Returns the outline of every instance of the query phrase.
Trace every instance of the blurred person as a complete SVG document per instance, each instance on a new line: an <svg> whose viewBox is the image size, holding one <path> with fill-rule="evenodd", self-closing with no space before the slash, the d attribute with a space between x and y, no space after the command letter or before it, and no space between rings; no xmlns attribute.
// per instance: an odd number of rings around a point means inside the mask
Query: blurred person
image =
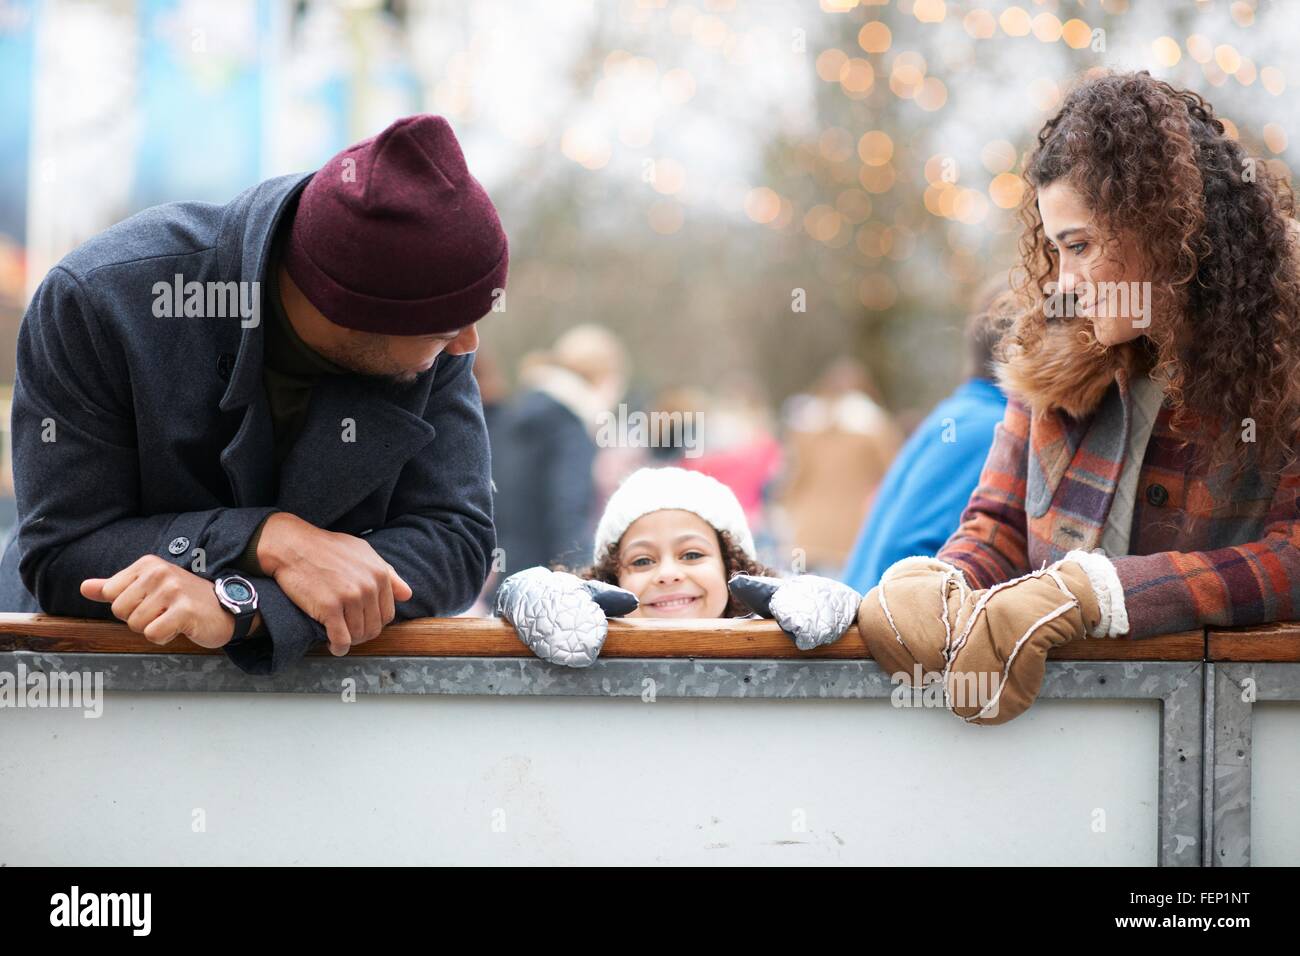
<svg viewBox="0 0 1300 956"><path fill-rule="evenodd" d="M252 673L278 672L320 642L340 656L394 619L455 614L473 603L494 547L487 437L472 368L479 319L490 312L507 277L507 239L492 202L468 169L452 128L441 116L407 116L334 157L317 173L282 176L251 188L228 204L174 203L145 210L79 246L50 271L35 294L19 331L13 411L14 474L20 522L0 561L0 609L117 619L158 645L182 635L205 647L222 647L237 666Z"/></svg>
<svg viewBox="0 0 1300 956"><path fill-rule="evenodd" d="M836 641L853 626L861 595L839 582L806 574L783 580L758 562L753 538L738 500L730 487L706 475L674 467L642 468L628 477L609 499L597 527L590 553L592 564L576 572L536 566L509 576L501 588L497 609L534 654L554 664L583 668L595 662L607 634L606 618L622 616L671 620L759 616L775 618L799 649L807 650Z"/></svg>
<svg viewBox="0 0 1300 956"><path fill-rule="evenodd" d="M794 396L786 403L785 420L786 465L774 495L785 520L785 543L803 556L803 567L818 574L839 575L872 498L901 444L901 434L888 414L872 396L875 388L863 363L844 357L833 362L825 371L811 394Z"/></svg>
<svg viewBox="0 0 1300 956"><path fill-rule="evenodd" d="M698 387L687 386L665 388L658 393L651 404L651 414L660 414L671 426L668 430L667 439L650 448L650 455L659 466L678 465L688 454L693 455L700 451L698 447L687 448L688 444L698 445L701 438L701 429L695 426L708 421L709 415L701 413L713 403L710 393Z"/></svg>
<svg viewBox="0 0 1300 956"><path fill-rule="evenodd" d="M733 380L724 384L717 395L711 398L704 394L695 402L693 430L696 446L693 453L681 455L675 462L678 466L712 476L731 488L740 502L761 553L765 550L763 543L771 537L766 512L766 489L779 471L782 453L767 406L754 386L749 382Z"/></svg>
<svg viewBox="0 0 1300 956"><path fill-rule="evenodd" d="M621 341L604 327L582 324L563 333L548 352L529 353L521 362L519 391L499 416L499 425L492 437L492 476L496 488L495 513L498 545L502 550L505 575L516 569L569 561L586 549L594 523L596 438L603 418L622 397L626 386L626 355Z"/></svg>
<svg viewBox="0 0 1300 956"><path fill-rule="evenodd" d="M906 407L893 411L892 419L899 432L900 436L906 437L911 435L927 416L927 412L923 409L912 407Z"/></svg>
<svg viewBox="0 0 1300 956"><path fill-rule="evenodd" d="M494 350L487 349L481 344L476 351L472 371L479 389L485 422L490 439L496 427L496 420L508 402L510 389L507 381L501 370L500 363Z"/></svg>
<svg viewBox="0 0 1300 956"><path fill-rule="evenodd" d="M671 461L681 450L671 446L672 433L665 433L656 441L606 442L598 447L593 467L594 480L593 509L598 511L627 476L640 468L649 466L658 461ZM619 407L628 409L641 410L651 407L658 408L657 404L649 400L644 389L634 386L629 388ZM644 414L652 415L653 411Z"/></svg>
<svg viewBox="0 0 1300 956"><path fill-rule="evenodd" d="M1005 411L1006 399L995 380L994 351L1000 332L994 309L996 300L1010 292L1009 275L1004 272L983 285L965 328L965 381L936 407L911 434L881 484L841 579L864 594L877 584L885 569L904 557L935 554L958 526L969 497L977 484L997 426Z"/></svg>
<svg viewBox="0 0 1300 956"><path fill-rule="evenodd" d="M879 666L913 684L941 681L949 708L967 722L1002 723L1027 709L1039 693L1049 651L1068 642L1263 624L1300 618L1300 465L1295 454L1300 417L1300 244L1292 188L1262 161L1250 156L1205 98L1139 71L1085 73L1042 127L1026 162L1015 320L1003 337L999 376L1010 401L958 529L933 558L909 557L889 568L863 602L858 626Z"/></svg>

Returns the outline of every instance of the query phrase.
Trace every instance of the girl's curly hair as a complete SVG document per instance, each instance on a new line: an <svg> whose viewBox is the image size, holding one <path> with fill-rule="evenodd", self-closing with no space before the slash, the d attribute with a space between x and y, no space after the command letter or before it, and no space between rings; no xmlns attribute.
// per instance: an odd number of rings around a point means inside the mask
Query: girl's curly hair
<svg viewBox="0 0 1300 956"><path fill-rule="evenodd" d="M736 573L776 577L775 571L749 558L727 531L716 531L724 567L724 577L728 580ZM618 585L618 541L610 544L598 562L574 572L578 577L597 580L610 584ZM736 617L748 615L751 610L730 594L722 617Z"/></svg>
<svg viewBox="0 0 1300 956"><path fill-rule="evenodd" d="M1151 77L1149 73L1091 72L1066 98L1059 112L1043 125L1025 168L1026 187L1018 214L1023 224L1014 314L1001 351L1008 365L1045 361L1049 347L1044 287L1056 278L1058 262L1045 234L1037 203L1039 189L1061 180L1079 191L1106 234L1131 236L1157 307L1147 337L1106 352L1093 338L1091 353L1104 363L1144 365L1164 388L1176 412L1170 425L1187 441L1187 422L1199 419L1211 432L1204 447L1213 466L1232 462L1238 475L1253 455L1247 442L1237 440L1245 418L1255 421L1256 465L1273 472L1291 464L1300 408L1300 269L1297 265L1293 194L1289 183L1246 154L1202 96Z"/></svg>

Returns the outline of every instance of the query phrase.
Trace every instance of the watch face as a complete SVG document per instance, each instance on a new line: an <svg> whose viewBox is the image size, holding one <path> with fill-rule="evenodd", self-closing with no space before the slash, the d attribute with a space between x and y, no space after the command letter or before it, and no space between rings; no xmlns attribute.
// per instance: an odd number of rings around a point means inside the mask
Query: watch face
<svg viewBox="0 0 1300 956"><path fill-rule="evenodd" d="M245 604L251 602L254 596L254 592L248 583L238 578L230 578L222 581L222 591L228 600L236 604Z"/></svg>

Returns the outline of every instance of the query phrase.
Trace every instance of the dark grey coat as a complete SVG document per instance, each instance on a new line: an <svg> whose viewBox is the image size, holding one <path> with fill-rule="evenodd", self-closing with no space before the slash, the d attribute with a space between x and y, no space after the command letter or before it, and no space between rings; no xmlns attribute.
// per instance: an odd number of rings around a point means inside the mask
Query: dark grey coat
<svg viewBox="0 0 1300 956"><path fill-rule="evenodd" d="M590 508L595 494L593 467L598 448L579 417L547 393L531 389L523 391L496 417L490 437L494 449L492 467L497 493L494 502L498 542L504 562L504 574L556 562L576 568L591 562L591 544L595 529Z"/></svg>
<svg viewBox="0 0 1300 956"><path fill-rule="evenodd" d="M186 281L262 280L278 219L310 176L275 178L247 191L225 206L184 202L149 209L118 224L76 249L51 270L37 291L20 328L12 419L14 478L20 522L0 561L0 609L111 618L109 605L85 600L78 591L83 578L110 576L148 553L172 562L212 578L239 558L257 524L275 509L291 512L322 528L363 536L413 588L414 597L397 605L397 618L452 615L470 607L483 583L494 546L489 452L479 392L471 371L473 356L444 355L411 386L385 388L355 376L327 376L314 389L305 426L275 481L272 420L262 379L263 323L244 329L239 318L157 318L154 313L154 284L182 273ZM297 660L315 642L325 642L324 629L294 605L270 578L255 578L266 632L227 651L237 665L252 673L273 673ZM348 420L354 423L354 441L344 441Z"/></svg>

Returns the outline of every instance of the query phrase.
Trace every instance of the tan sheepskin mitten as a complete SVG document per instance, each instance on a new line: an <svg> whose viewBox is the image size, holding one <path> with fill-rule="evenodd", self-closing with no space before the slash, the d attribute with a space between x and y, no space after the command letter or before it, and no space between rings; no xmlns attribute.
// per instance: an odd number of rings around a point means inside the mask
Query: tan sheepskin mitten
<svg viewBox="0 0 1300 956"><path fill-rule="evenodd" d="M940 561L926 567L909 558L890 569L859 608L859 627L874 658L890 673L910 671L913 662L921 664L924 675L941 668L948 708L970 723L1003 724L1027 710L1040 691L1049 649L1082 637L1115 637L1129 629L1122 588L1113 565L1104 554L1073 550L1053 565L977 592L948 583L949 568ZM963 588L955 610L952 602ZM935 598L942 586L943 602Z"/></svg>
<svg viewBox="0 0 1300 956"><path fill-rule="evenodd" d="M918 687L943 673L955 634L954 628L958 612L971 591L959 569L936 558L910 557L896 562L885 572L879 584L868 593L859 606L858 628L872 657L888 675L901 675L907 684Z"/></svg>

